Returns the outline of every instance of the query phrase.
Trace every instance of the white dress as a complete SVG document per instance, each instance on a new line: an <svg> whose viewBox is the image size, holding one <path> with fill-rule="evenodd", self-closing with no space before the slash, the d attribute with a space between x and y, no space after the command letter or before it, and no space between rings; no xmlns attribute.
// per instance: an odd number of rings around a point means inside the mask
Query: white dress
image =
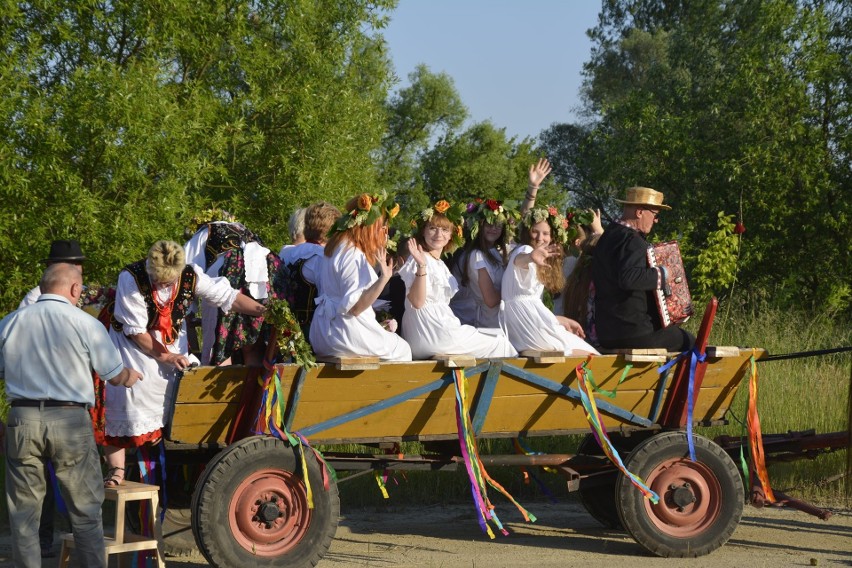
<svg viewBox="0 0 852 568"><path fill-rule="evenodd" d="M370 306L356 316L348 314L366 289L377 280L378 276L361 251L344 240L335 250L331 257L324 257L319 273L317 303L310 329L310 342L316 355L333 357L354 356L378 356L381 360L396 361L411 361L411 350L408 344L398 335L384 329L378 322L374 310Z"/></svg>
<svg viewBox="0 0 852 568"><path fill-rule="evenodd" d="M417 263L413 258L409 258L398 273L407 287L402 329L416 359L428 359L437 354L471 355L477 358L512 357L518 354L500 329L480 330L471 326L462 324L449 307L449 301L457 290L457 283L444 263L427 254L426 301L420 309L413 308L408 298L408 292L416 279Z"/></svg>
<svg viewBox="0 0 852 568"><path fill-rule="evenodd" d="M479 250L472 250L468 259L468 269L469 287L476 303L476 312L473 325L482 328L495 328L499 327L500 304L490 307L486 305L478 281L479 268L485 268L497 292L501 292L504 267L500 264L495 265L488 261L485 254ZM499 252L494 248L489 252L498 258L502 258Z"/></svg>
<svg viewBox="0 0 852 568"><path fill-rule="evenodd" d="M124 325L122 333L110 327L110 337L120 353L125 366L139 371L143 378L130 388L106 384L105 413L107 436L137 436L151 432L164 426L164 414L170 403L176 371L172 365L162 365L141 350L128 335L147 333L148 313L145 301L132 275L124 269L119 275L116 293L114 317ZM213 279L204 274L199 266L192 265L197 276L195 295L228 312L238 293L224 278ZM178 336L172 344L166 346L170 352L189 355L185 321ZM171 288L157 293L161 299L169 299ZM155 338L162 343L160 331L152 331Z"/></svg>
<svg viewBox="0 0 852 568"><path fill-rule="evenodd" d="M533 248L529 244L516 247L509 259L508 268L504 273L502 286L503 314L504 320L511 343L519 351L529 350L546 351L562 351L565 355L580 354L573 351L598 354L597 350L581 338L569 332L557 321L556 317L544 304L541 299L544 287L537 277L536 265L532 262L525 268L514 266L514 260L517 255L532 252Z"/></svg>

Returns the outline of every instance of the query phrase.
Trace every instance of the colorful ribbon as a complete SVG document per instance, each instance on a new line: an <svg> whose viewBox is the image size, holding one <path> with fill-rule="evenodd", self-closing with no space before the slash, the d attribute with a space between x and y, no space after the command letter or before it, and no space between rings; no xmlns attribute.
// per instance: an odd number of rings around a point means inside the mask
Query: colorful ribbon
<svg viewBox="0 0 852 568"><path fill-rule="evenodd" d="M754 350L749 362L750 376L749 385L748 408L747 420L752 471L759 481L768 502L775 502L774 493L770 486L768 472L766 466L760 421L757 408L758 390L758 376L756 362L756 353Z"/></svg>
<svg viewBox="0 0 852 568"><path fill-rule="evenodd" d="M590 354L588 359L575 368L580 389L581 400L587 420L591 427L592 432L607 458L618 468L645 497L655 504L659 503L659 496L644 483L639 477L628 471L617 451L609 439L594 398L588 377L591 377L591 371L586 364L591 361L592 356Z"/></svg>
<svg viewBox="0 0 852 568"><path fill-rule="evenodd" d="M690 354L690 367L688 379L687 408L687 415L686 424L689 456L692 461L696 461L694 445L693 426L694 402L694 392L695 372L698 363L706 361L706 353L700 353L697 346L692 349L684 352L665 364L658 368L658 373L663 374L684 357Z"/></svg>
<svg viewBox="0 0 852 568"><path fill-rule="evenodd" d="M492 521L500 532L505 535L509 534L500 521L496 514L494 506L488 498L486 483L499 491L517 507L526 521L534 523L537 519L517 502L502 486L489 476L480 458L472 424L468 410L469 406L467 394L467 380L462 369L454 369L453 374L456 396L456 415L461 454L471 483L471 491L478 513L478 521L483 531L491 538L496 538L488 522Z"/></svg>
<svg viewBox="0 0 852 568"><path fill-rule="evenodd" d="M306 457L306 448L311 451L320 464L324 489L327 491L330 487L329 472L335 477L334 471L324 459L319 451L313 448L308 442L306 438L297 432L291 433L283 426L284 421L286 397L282 394L281 378L278 366L264 360L264 365L268 371L262 385L263 393L253 430L254 434L261 434L270 435L287 442L297 451L306 489L308 506L313 509L313 492L310 482Z"/></svg>

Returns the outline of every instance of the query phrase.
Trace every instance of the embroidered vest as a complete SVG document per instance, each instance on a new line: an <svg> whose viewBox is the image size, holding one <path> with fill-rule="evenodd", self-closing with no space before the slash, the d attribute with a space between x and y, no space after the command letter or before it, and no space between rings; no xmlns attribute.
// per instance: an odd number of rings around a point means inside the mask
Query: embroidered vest
<svg viewBox="0 0 852 568"><path fill-rule="evenodd" d="M173 339L178 337L182 323L195 296L195 291L197 280L197 275L190 265L186 265L182 271L177 284L179 288L172 307L171 317L174 334ZM129 265L124 269L132 275L145 301L148 316L146 328L150 330L155 326L158 318L157 310L152 295L152 289L146 267L146 261L142 260ZM120 333L123 329L123 325L114 318L114 299L107 307L109 314L109 319L111 327Z"/></svg>
<svg viewBox="0 0 852 568"><path fill-rule="evenodd" d="M207 223L208 235L205 251L206 266L208 267L215 261L219 254L236 248L240 248L242 242L246 243L255 242L263 246L261 239L239 223Z"/></svg>

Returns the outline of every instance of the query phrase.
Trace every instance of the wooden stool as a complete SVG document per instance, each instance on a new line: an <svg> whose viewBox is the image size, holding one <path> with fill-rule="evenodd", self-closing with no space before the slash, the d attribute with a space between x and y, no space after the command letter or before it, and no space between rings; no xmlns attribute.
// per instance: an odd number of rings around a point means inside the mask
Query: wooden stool
<svg viewBox="0 0 852 568"><path fill-rule="evenodd" d="M165 563L158 536L160 532L159 519L157 513L159 487L125 480L122 485L105 488L105 499L115 501L115 537L105 537L106 549L106 563L109 564L109 555L135 551L152 550L156 552L157 561L159 568L165 568ZM125 532L125 504L129 501L149 501L149 526L154 536L150 537ZM59 563L59 568L67 567L74 544L73 534L65 534L62 538L62 544Z"/></svg>

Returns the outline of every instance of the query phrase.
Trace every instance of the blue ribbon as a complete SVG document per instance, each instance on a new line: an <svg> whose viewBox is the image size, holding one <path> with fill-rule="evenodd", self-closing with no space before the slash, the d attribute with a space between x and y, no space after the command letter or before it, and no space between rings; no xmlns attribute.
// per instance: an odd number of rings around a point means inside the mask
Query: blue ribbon
<svg viewBox="0 0 852 568"><path fill-rule="evenodd" d="M659 367L657 371L660 374L665 373L685 356L690 355L690 367L688 384L687 417L687 434L689 454L691 460L696 461L693 436L694 388L695 372L697 364L706 360L706 353L699 352L697 346L692 349L684 352L665 364Z"/></svg>

